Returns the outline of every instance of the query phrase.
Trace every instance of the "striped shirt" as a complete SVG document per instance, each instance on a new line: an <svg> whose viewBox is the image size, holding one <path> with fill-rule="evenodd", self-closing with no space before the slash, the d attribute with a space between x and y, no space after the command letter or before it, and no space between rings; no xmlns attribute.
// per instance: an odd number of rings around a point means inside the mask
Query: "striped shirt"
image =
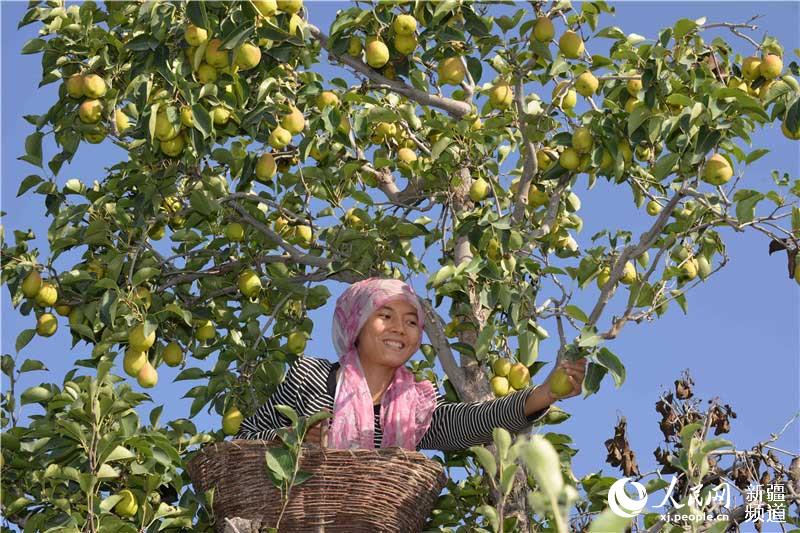
<svg viewBox="0 0 800 533"><path fill-rule="evenodd" d="M535 388L531 387L500 398L481 402L461 403L448 402L439 393L430 426L418 445L417 449L452 451L465 449L471 446L489 444L493 441L492 432L495 427L501 427L513 433L519 433L529 428L533 423L546 414L547 408L527 417L524 412L525 401ZM291 426L291 421L275 409L275 405L287 405L293 408L299 416L308 417L322 410L334 411L336 375L339 364L321 358L301 357L290 366L287 376L267 402L252 415L243 420L235 439L258 439L271 440L276 438L276 428ZM382 437L380 418L380 405L375 405L374 448L380 448Z"/></svg>

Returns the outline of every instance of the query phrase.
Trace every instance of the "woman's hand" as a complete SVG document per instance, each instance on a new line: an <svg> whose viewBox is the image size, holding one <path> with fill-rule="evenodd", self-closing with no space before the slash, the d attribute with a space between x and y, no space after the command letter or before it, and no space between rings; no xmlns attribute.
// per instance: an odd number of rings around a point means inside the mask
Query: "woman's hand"
<svg viewBox="0 0 800 533"><path fill-rule="evenodd" d="M545 389L551 399L550 403L563 399L579 395L582 391L582 383L585 377L587 361L585 357L573 362L565 361L560 362L551 372L544 383L540 387ZM551 386L554 374L559 369L563 369L568 376L569 382L572 386L572 390L565 394L561 395L557 395L552 391Z"/></svg>
<svg viewBox="0 0 800 533"><path fill-rule="evenodd" d="M326 419L319 422L307 430L303 443L306 444L312 444L321 447L327 447L327 441L329 424L329 420Z"/></svg>

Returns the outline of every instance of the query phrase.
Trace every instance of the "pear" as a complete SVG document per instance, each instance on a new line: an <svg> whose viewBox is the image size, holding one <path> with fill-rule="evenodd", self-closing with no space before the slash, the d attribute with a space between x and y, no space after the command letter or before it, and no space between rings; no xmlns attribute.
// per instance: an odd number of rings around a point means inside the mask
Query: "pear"
<svg viewBox="0 0 800 533"><path fill-rule="evenodd" d="M577 151L573 148L566 148L561 154L559 158L559 163L565 170L573 171L577 169L580 163L580 157Z"/></svg>
<svg viewBox="0 0 800 533"><path fill-rule="evenodd" d="M646 206L646 212L651 216L655 216L659 214L662 210L662 206L658 202L654 200L650 200Z"/></svg>
<svg viewBox="0 0 800 533"><path fill-rule="evenodd" d="M493 393L496 397L502 397L507 396L510 391L510 386L507 378L502 376L494 376L490 381L490 386Z"/></svg>
<svg viewBox="0 0 800 533"><path fill-rule="evenodd" d="M702 178L705 181L713 185L722 185L728 182L731 178L733 174L733 170L730 164L726 158L719 154L713 154L708 160L703 171Z"/></svg>
<svg viewBox="0 0 800 533"><path fill-rule="evenodd" d="M590 152L593 146L594 139L591 130L586 127L577 127L573 133L572 138L572 147L580 153L586 153Z"/></svg>
<svg viewBox="0 0 800 533"><path fill-rule="evenodd" d="M566 110L574 108L577 102L577 96L575 90L566 88L569 82L563 81L557 84L552 93L552 97L558 106Z"/></svg>
<svg viewBox="0 0 800 533"><path fill-rule="evenodd" d="M406 36L413 35L417 27L417 22L413 15L403 14L395 17L393 24L393 29L396 34Z"/></svg>
<svg viewBox="0 0 800 533"><path fill-rule="evenodd" d="M305 127L305 118L302 112L297 107L292 107L290 113L284 116L281 122L282 127L293 135L301 133Z"/></svg>
<svg viewBox="0 0 800 533"><path fill-rule="evenodd" d="M116 109L114 113L115 123L117 130L118 134L123 134L130 126L130 122L128 116L120 109Z"/></svg>
<svg viewBox="0 0 800 533"><path fill-rule="evenodd" d="M545 16L541 16L536 19L533 28L533 35L535 40L545 43L552 41L555 35L555 29L551 19Z"/></svg>
<svg viewBox="0 0 800 533"><path fill-rule="evenodd" d="M58 294L56 287L52 284L48 282L44 282L41 286L35 297L35 300L37 304L43 307L51 306L57 302Z"/></svg>
<svg viewBox="0 0 800 533"><path fill-rule="evenodd" d="M155 329L148 335L145 335L144 324L140 323L129 330L128 339L128 344L133 350L142 352L146 351L154 344L156 336Z"/></svg>
<svg viewBox="0 0 800 533"><path fill-rule="evenodd" d="M633 262L627 261L624 266L623 274L620 280L623 284L630 284L636 281L637 277L637 273Z"/></svg>
<svg viewBox="0 0 800 533"><path fill-rule="evenodd" d="M278 9L276 0L251 0L253 4L259 12L260 16L265 18L274 15Z"/></svg>
<svg viewBox="0 0 800 533"><path fill-rule="evenodd" d="M331 91L324 91L317 96L316 104L319 109L323 109L327 107L338 107L339 103L340 103L337 94Z"/></svg>
<svg viewBox="0 0 800 533"><path fill-rule="evenodd" d="M511 361L506 358L498 358L493 364L492 368L495 375L504 377L508 375L511 369L512 365Z"/></svg>
<svg viewBox="0 0 800 533"><path fill-rule="evenodd" d="M412 163L417 160L417 155L412 149L405 147L399 149L397 153L397 157L400 162L408 164Z"/></svg>
<svg viewBox="0 0 800 533"><path fill-rule="evenodd" d="M206 29L190 24L184 32L184 38L187 43L191 46L197 47L206 42L208 38L208 33Z"/></svg>
<svg viewBox="0 0 800 533"><path fill-rule="evenodd" d="M530 375L528 368L521 363L515 363L511 368L508 375L508 381L513 388L517 390L521 390L525 388L529 385Z"/></svg>
<svg viewBox="0 0 800 533"><path fill-rule="evenodd" d="M85 96L90 99L95 99L103 97L107 91L107 87L104 79L96 74L89 74L83 77L83 91Z"/></svg>
<svg viewBox="0 0 800 533"><path fill-rule="evenodd" d="M256 164L255 171L257 179L261 181L267 181L272 179L275 175L277 171L277 166L271 153L264 153L259 158Z"/></svg>
<svg viewBox="0 0 800 533"><path fill-rule="evenodd" d="M93 124L99 122L102 117L102 103L98 100L92 99L90 100L86 100L79 105L78 113L80 121L87 124Z"/></svg>
<svg viewBox="0 0 800 533"><path fill-rule="evenodd" d="M301 354L304 350L306 345L307 340L305 334L301 332L295 331L290 333L287 339L287 348L290 353L297 355Z"/></svg>
<svg viewBox="0 0 800 533"><path fill-rule="evenodd" d="M238 432L242 422L243 416L239 409L235 405L224 414L222 421L222 426L223 432L227 435L234 435Z"/></svg>
<svg viewBox="0 0 800 533"><path fill-rule="evenodd" d="M405 35L397 34L394 39L394 45L396 50L403 55L407 56L413 53L416 48L418 44L416 36L412 34L410 35Z"/></svg>
<svg viewBox="0 0 800 533"><path fill-rule="evenodd" d="M183 351L180 345L176 342L172 341L165 347L162 353L162 357L164 361L168 366L173 367L178 366L183 360Z"/></svg>
<svg viewBox="0 0 800 533"><path fill-rule="evenodd" d="M761 60L757 57L753 56L749 56L744 59L742 65L742 74L745 80L755 80L760 74L760 68Z"/></svg>
<svg viewBox="0 0 800 533"><path fill-rule="evenodd" d="M776 79L781 73L783 69L783 60L778 56L773 54L769 54L764 57L759 66L759 72L761 76L768 80Z"/></svg>
<svg viewBox="0 0 800 533"><path fill-rule="evenodd" d="M158 375L157 371L147 359L145 363L139 371L137 375L137 383L144 388L152 388L158 383Z"/></svg>
<svg viewBox="0 0 800 533"><path fill-rule="evenodd" d="M134 495L130 490L124 489L118 494L123 497L116 503L114 510L119 516L126 517L132 517L136 515L138 510L138 505Z"/></svg>
<svg viewBox="0 0 800 533"><path fill-rule="evenodd" d="M507 82L499 82L492 87L489 94L489 99L490 103L494 108L501 109L507 108L512 103L513 97L513 91Z"/></svg>
<svg viewBox="0 0 800 533"><path fill-rule="evenodd" d="M235 57L235 64L243 71L251 69L255 67L260 63L262 54L260 49L257 46L250 43L244 43L238 50Z"/></svg>
<svg viewBox="0 0 800 533"><path fill-rule="evenodd" d="M160 148L162 152L166 155L171 157L175 157L181 154L185 146L185 141L183 136L179 135L171 139L160 142Z"/></svg>
<svg viewBox="0 0 800 533"><path fill-rule="evenodd" d="M363 45L360 39L356 36L351 36L348 42L348 55L356 58L360 57L363 49Z"/></svg>
<svg viewBox="0 0 800 533"><path fill-rule="evenodd" d="M389 51L387 46L381 41L375 40L369 43L368 43L365 50L367 63L373 68L381 68L388 62L389 56Z"/></svg>
<svg viewBox="0 0 800 533"><path fill-rule="evenodd" d="M23 295L29 298L34 298L42 286L43 282L41 276L37 270L33 270L24 278L21 289L22 288Z"/></svg>
<svg viewBox="0 0 800 533"><path fill-rule="evenodd" d="M205 53L205 62L209 65L215 68L224 68L229 65L228 50L220 50L219 47L222 43L221 39L216 38L209 41Z"/></svg>
<svg viewBox="0 0 800 533"><path fill-rule="evenodd" d="M58 325L57 317L50 313L44 313L37 319L36 330L37 334L43 337L50 337L56 332Z"/></svg>
<svg viewBox="0 0 800 533"><path fill-rule="evenodd" d="M573 387L568 374L563 368L557 368L553 373L549 380L549 387L554 396L558 397L562 397L572 392Z"/></svg>
<svg viewBox="0 0 800 533"><path fill-rule="evenodd" d="M217 70L212 66L206 63L201 63L197 70L198 81L203 84L212 83L216 82L217 76Z"/></svg>
<svg viewBox="0 0 800 533"><path fill-rule="evenodd" d="M269 137L269 145L276 149L280 150L286 147L291 142L292 134L288 130L281 126L277 126L271 133Z"/></svg>
<svg viewBox="0 0 800 533"><path fill-rule="evenodd" d="M213 323L209 320L204 320L199 323L195 336L200 342L212 339L216 336L216 329Z"/></svg>
<svg viewBox="0 0 800 533"><path fill-rule="evenodd" d="M147 360L147 353L143 351L139 351L129 347L125 352L123 359L123 369L130 377L137 377L139 372Z"/></svg>
<svg viewBox="0 0 800 533"><path fill-rule="evenodd" d="M599 86L599 81L591 72L587 71L579 75L576 79L574 86L577 93L585 97L590 97L596 92Z"/></svg>
<svg viewBox="0 0 800 533"><path fill-rule="evenodd" d="M487 197L490 189L490 185L484 178L479 178L474 180L470 188L469 193L470 198L473 202L477 203L481 201Z"/></svg>
<svg viewBox="0 0 800 533"><path fill-rule="evenodd" d="M81 98L85 96L84 89L83 80L83 76L79 75L73 75L67 79L64 83L66 88L67 94L71 97L76 99Z"/></svg>
<svg viewBox="0 0 800 533"><path fill-rule="evenodd" d="M237 285L242 294L249 298L254 296L261 290L262 286L261 281L258 275L255 271L249 269L244 271L239 275Z"/></svg>
<svg viewBox="0 0 800 533"><path fill-rule="evenodd" d="M566 31L559 39L559 48L562 54L567 58L575 59L580 57L584 52L584 43L580 36L574 32L570 31Z"/></svg>
<svg viewBox="0 0 800 533"><path fill-rule="evenodd" d="M439 83L442 85L446 84L455 85L460 85L466 75L466 69L462 60L460 57L449 57L441 60L437 68Z"/></svg>

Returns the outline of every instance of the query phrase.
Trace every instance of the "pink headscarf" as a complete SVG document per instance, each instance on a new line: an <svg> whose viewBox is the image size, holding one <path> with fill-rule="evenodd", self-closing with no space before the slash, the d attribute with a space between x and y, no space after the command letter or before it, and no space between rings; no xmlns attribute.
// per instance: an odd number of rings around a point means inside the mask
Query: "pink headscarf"
<svg viewBox="0 0 800 533"><path fill-rule="evenodd" d="M337 300L333 322L333 338L341 368L334 408L333 419L328 436L328 447L338 449L361 448L374 449L374 417L372 397L360 361L355 343L361 329L373 312L391 300L403 299L416 308L420 330L424 324L424 313L412 288L402 281L393 279L370 278L350 285ZM416 382L412 372L402 366L396 368L393 379L381 400L380 419L383 432L381 447L397 446L414 451L430 425L436 402L436 392L432 383L428 381Z"/></svg>

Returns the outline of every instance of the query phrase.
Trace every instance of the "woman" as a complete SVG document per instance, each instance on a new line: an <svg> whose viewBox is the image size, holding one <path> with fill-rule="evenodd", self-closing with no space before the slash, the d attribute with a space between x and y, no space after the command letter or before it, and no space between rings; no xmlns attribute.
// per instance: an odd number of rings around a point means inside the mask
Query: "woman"
<svg viewBox="0 0 800 533"><path fill-rule="evenodd" d="M413 373L403 366L420 347L424 323L423 309L410 286L396 279L371 278L351 285L337 300L333 323L333 340L339 359L337 363L313 357L301 357L291 366L286 378L269 400L252 416L244 420L236 439L274 439L277 428L290 425L291 421L275 410L276 405L289 405L302 416L309 416L321 410L333 412L327 439L328 448L374 448L398 446L409 450L432 449L451 451L491 442L493 428L502 427L512 432L521 432L542 416L556 399L550 390L548 378L540 387L533 387L493 400L469 403L447 403L429 381L416 382ZM579 394L585 373L586 359L559 364L567 371L573 386L572 392L562 398Z"/></svg>

